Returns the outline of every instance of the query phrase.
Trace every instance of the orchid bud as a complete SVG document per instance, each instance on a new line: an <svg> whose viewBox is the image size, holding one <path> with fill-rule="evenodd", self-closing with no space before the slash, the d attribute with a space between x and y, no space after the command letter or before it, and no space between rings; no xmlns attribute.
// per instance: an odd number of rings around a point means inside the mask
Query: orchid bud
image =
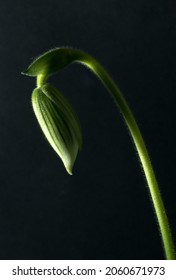
<svg viewBox="0 0 176 280"><path fill-rule="evenodd" d="M62 160L65 167L68 173L72 176L72 169L79 149L81 149L82 143L82 135L80 126L79 121L73 109L65 97L55 88L49 84L46 84L42 86L35 89L32 94L32 103L35 114L42 130L50 144Z"/></svg>

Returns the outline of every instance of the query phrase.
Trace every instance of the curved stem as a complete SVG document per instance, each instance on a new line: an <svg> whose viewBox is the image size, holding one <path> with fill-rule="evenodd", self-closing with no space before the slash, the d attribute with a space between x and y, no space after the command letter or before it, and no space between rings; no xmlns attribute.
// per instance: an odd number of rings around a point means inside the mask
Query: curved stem
<svg viewBox="0 0 176 280"><path fill-rule="evenodd" d="M152 199L154 208L158 222L162 238L164 248L166 257L169 261L175 259L175 253L174 246L170 229L168 220L165 209L159 189L158 185L152 165L145 144L138 126L132 113L127 103L122 94L112 79L103 67L93 58L85 53L78 50L70 49L72 53L72 57L73 61L83 64L94 72L102 82L109 92L113 98L121 113L128 127L132 137L138 153L146 178Z"/></svg>

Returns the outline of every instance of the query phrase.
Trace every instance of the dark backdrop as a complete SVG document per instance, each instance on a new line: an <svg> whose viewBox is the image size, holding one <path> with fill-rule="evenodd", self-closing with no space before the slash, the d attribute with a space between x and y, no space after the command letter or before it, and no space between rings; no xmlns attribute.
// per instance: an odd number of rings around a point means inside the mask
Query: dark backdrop
<svg viewBox="0 0 176 280"><path fill-rule="evenodd" d="M105 67L115 80L127 99L137 119L147 145L160 186L175 239L176 235L176 189L175 168L176 164L175 131L176 127L175 92L175 1L139 0L79 0L50 0L22 1L0 0L0 182L0 259L163 259L164 257L157 225L148 190L135 150L121 116L104 88L91 72L78 65L72 65L51 79L53 84L65 93L77 112L81 121L83 136L83 150L79 153L75 166L73 176L68 176L60 160L50 147L39 128L31 107L31 93L35 85L35 79L23 76L20 74L35 57L53 47L70 46L82 49L97 58Z"/></svg>

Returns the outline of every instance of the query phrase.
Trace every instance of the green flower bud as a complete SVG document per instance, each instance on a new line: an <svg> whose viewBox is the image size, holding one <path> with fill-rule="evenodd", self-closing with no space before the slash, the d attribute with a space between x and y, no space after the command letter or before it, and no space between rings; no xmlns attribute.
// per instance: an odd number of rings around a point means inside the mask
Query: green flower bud
<svg viewBox="0 0 176 280"><path fill-rule="evenodd" d="M79 121L73 109L65 97L55 88L49 84L45 84L44 86L34 89L32 96L32 103L35 114L42 130L50 144L62 160L67 171L71 176L73 166L79 149L81 149L82 143L82 135L80 126Z"/></svg>

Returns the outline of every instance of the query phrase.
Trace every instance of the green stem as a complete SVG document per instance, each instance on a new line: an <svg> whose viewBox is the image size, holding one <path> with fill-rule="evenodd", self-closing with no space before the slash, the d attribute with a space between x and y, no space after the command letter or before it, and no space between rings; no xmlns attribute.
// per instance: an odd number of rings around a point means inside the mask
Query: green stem
<svg viewBox="0 0 176 280"><path fill-rule="evenodd" d="M132 137L138 153L146 178L152 199L154 208L158 222L162 238L164 248L166 257L169 261L170 260L176 259L175 254L174 246L170 229L168 220L163 202L155 175L145 144L138 126L132 113L127 103L122 94L114 82L106 71L95 59L83 52L76 50L71 49L72 51L73 61L78 62L86 66L94 72L102 82L109 92L113 98L116 104L119 108L128 127Z"/></svg>
<svg viewBox="0 0 176 280"><path fill-rule="evenodd" d="M37 84L36 82L37 87L40 87L45 84L46 80L47 80L48 76L43 74L41 74L37 76Z"/></svg>

